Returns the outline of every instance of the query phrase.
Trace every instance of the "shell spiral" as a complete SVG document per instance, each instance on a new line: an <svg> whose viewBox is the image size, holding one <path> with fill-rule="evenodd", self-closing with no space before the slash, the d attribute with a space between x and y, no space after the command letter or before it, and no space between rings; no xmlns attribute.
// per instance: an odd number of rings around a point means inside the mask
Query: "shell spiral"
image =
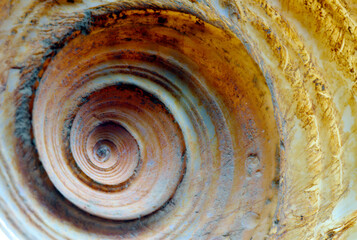
<svg viewBox="0 0 357 240"><path fill-rule="evenodd" d="M266 121L273 121L272 106L268 104L257 105L258 95L244 96L243 89L254 88L252 80L256 79L256 85L262 85L256 92L269 98L268 88L263 85L263 77L253 60L248 60L248 56L238 41L229 39L229 34L192 16L172 11L149 12L140 10L124 11L117 16L118 20L107 27L97 26L86 35L80 34L67 43L49 63L37 88L33 108L33 131L39 158L49 178L59 192L77 207L90 214L110 220L143 222L157 220L151 224L160 225L160 235L180 234L190 228L194 231L212 231L218 226L208 222L218 214L222 215L227 205L232 204L232 194L238 190L238 179L234 179L235 174L243 176L260 188L269 188L274 176L274 164L266 164L275 158L277 133L275 127L267 126ZM262 201L270 195L269 191L255 194L254 200ZM243 67L252 69L244 77L237 74ZM246 56L242 62L242 55L231 56L231 50L236 49ZM247 163L248 174L239 167L251 158L256 159ZM231 61L243 66L231 67L225 58L232 57ZM229 81L216 81L229 75ZM264 177L271 178L270 182L263 182ZM168 221L172 222L171 226L163 225ZM267 214L256 211L254 215ZM176 28L179 21L182 29ZM114 18L109 16L105 23ZM252 197L246 196L246 202Z"/></svg>
<svg viewBox="0 0 357 240"><path fill-rule="evenodd" d="M349 167L354 166L353 154L357 141L352 133L356 128L355 119L356 84L348 83L345 88L330 80L329 76L343 76L347 83L354 75L354 61L344 62L353 47L352 34L345 35L338 51L324 53L331 62L315 60L316 49L308 44L305 33L291 18L302 12L307 16L316 8L312 3L302 10L300 0L291 6L284 1L278 6L268 1L168 1L124 1L102 4L76 0L29 3L22 25L12 25L6 44L19 47L15 53L10 46L0 53L13 59L0 68L4 70L0 103L0 183L4 190L0 200L0 218L10 223L4 225L8 234L27 239L312 239L343 236L353 233L356 212L353 203L348 211L340 210L354 195L353 174ZM301 24L315 34L316 46L327 49L330 42L324 42L323 34L301 19ZM316 16L323 29L328 24ZM330 27L340 28L339 23L332 22ZM5 24L6 17L0 16L0 24ZM343 26L352 24L345 19Z"/></svg>

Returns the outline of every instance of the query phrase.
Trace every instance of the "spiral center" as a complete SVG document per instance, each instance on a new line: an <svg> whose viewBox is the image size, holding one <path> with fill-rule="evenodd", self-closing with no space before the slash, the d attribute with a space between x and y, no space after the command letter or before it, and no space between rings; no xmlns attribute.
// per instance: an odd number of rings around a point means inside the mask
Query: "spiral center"
<svg viewBox="0 0 357 240"><path fill-rule="evenodd" d="M126 181L133 175L135 170L138 166L140 158L139 149L138 145L134 137L123 127L118 122L110 121L96 122L99 120L92 115L84 115L88 112L85 105L78 114L74 122L74 127L71 133L71 146L74 158L80 169L90 178L101 184L110 185L115 185L120 184Z"/></svg>
<svg viewBox="0 0 357 240"><path fill-rule="evenodd" d="M104 143L103 143L100 141L95 145L94 150L94 156L96 160L100 162L104 162L108 160L110 158L111 154L111 150L109 146Z"/></svg>

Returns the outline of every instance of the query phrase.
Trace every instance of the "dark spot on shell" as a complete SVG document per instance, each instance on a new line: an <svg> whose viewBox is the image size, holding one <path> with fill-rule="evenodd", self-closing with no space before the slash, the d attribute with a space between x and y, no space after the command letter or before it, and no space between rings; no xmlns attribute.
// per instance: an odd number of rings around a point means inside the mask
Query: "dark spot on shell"
<svg viewBox="0 0 357 240"><path fill-rule="evenodd" d="M163 24L167 23L167 18L161 17L158 18L158 22L159 24Z"/></svg>

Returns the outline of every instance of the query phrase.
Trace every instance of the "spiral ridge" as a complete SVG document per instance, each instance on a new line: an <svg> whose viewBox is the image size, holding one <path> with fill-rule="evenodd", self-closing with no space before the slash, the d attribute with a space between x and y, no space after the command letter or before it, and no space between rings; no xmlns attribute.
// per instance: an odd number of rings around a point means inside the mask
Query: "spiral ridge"
<svg viewBox="0 0 357 240"><path fill-rule="evenodd" d="M192 15L168 10L131 10L115 12L93 14L91 25L86 31L76 31L69 35L66 43L45 63L40 80L35 85L35 94L31 96L33 105L32 114L33 137L40 168L49 179L40 180L29 174L30 182L38 181L37 187L38 199L50 210L38 214L49 214L71 224L79 233L79 238L85 238L88 232L104 238L151 238L164 239L177 236L186 238L223 235L233 229L241 228L249 235L254 231L268 231L270 225L264 220L273 214L275 200L278 169L278 137L269 89L259 68L240 41L231 33L214 26ZM49 228L56 229L56 220L48 222Z"/></svg>

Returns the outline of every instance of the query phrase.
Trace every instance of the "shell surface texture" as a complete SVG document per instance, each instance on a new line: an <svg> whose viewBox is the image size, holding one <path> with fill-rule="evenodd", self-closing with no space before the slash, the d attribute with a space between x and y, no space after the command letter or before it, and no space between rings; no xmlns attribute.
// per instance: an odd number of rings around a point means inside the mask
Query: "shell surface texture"
<svg viewBox="0 0 357 240"><path fill-rule="evenodd" d="M214 240L237 239L357 239L357 118L357 4L352 0L317 1L291 0L67 0L0 0L0 177L0 229L11 239L210 239Z"/></svg>

